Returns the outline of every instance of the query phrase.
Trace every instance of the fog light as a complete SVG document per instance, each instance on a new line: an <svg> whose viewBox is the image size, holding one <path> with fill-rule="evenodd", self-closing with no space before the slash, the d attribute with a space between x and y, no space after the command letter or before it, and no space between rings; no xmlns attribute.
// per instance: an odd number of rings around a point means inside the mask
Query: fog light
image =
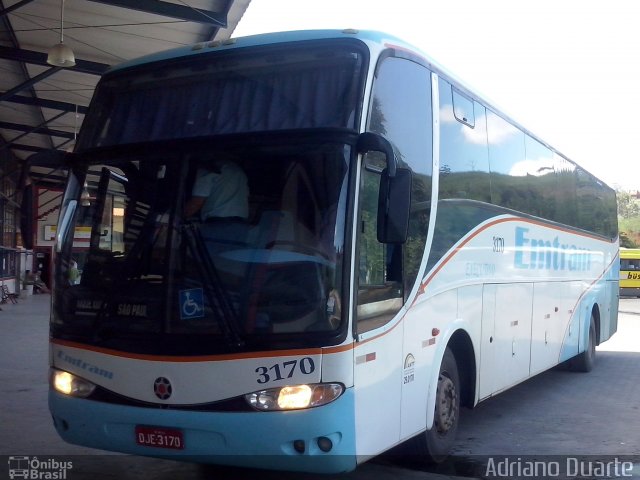
<svg viewBox="0 0 640 480"><path fill-rule="evenodd" d="M333 445L332 441L329 438L325 437L320 437L317 439L317 443L320 450L324 452L328 452L332 449Z"/></svg>
<svg viewBox="0 0 640 480"><path fill-rule="evenodd" d="M293 443L294 450L298 453L303 454L305 451L305 444L304 440L295 440Z"/></svg>

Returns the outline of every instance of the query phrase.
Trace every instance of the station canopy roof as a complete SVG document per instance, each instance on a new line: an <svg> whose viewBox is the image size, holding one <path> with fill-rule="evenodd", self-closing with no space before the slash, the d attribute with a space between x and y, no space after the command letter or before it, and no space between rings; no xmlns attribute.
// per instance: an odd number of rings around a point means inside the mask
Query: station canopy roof
<svg viewBox="0 0 640 480"><path fill-rule="evenodd" d="M251 0L64 0L0 0L0 162L10 159L20 164L36 152L53 149L66 150L71 148L99 78L108 67L143 55L198 42L229 39ZM61 40L61 19L63 27L63 44L71 48L75 57L75 67L53 66L47 63L48 51ZM37 182L62 181L64 173L33 166L32 177Z"/></svg>

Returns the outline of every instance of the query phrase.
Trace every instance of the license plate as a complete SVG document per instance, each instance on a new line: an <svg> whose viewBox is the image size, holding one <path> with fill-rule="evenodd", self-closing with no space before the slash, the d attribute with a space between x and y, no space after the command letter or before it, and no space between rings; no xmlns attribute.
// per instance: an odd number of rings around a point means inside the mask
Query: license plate
<svg viewBox="0 0 640 480"><path fill-rule="evenodd" d="M184 441L182 431L168 428L161 427L143 426L139 425L135 427L136 443L139 445L160 448L179 450L184 449Z"/></svg>

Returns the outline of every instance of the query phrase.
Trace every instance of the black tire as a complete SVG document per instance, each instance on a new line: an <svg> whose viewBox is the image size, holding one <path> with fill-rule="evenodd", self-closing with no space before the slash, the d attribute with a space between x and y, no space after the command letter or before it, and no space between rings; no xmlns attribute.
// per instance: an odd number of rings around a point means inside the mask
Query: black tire
<svg viewBox="0 0 640 480"><path fill-rule="evenodd" d="M588 344L584 352L575 357L572 362L572 370L585 373L591 371L595 365L596 355L596 344L597 340L596 335L595 319L592 313L590 321Z"/></svg>
<svg viewBox="0 0 640 480"><path fill-rule="evenodd" d="M413 439L413 451L429 463L440 463L445 461L454 445L459 421L460 407L460 384L456 358L448 347L445 351L439 372L434 419L434 423L431 429L421 434Z"/></svg>

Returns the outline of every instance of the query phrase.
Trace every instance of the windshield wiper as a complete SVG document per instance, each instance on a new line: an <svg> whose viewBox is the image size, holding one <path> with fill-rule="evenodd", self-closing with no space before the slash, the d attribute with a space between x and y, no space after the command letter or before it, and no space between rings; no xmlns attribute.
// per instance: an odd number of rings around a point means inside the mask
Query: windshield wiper
<svg viewBox="0 0 640 480"><path fill-rule="evenodd" d="M229 300L217 270L210 257L197 225L191 223L187 223L182 226L182 234L187 240L187 245L191 252L193 258L199 260L195 262L200 274L204 280L204 290L218 315L226 339L237 347L245 345L238 326L238 315Z"/></svg>

